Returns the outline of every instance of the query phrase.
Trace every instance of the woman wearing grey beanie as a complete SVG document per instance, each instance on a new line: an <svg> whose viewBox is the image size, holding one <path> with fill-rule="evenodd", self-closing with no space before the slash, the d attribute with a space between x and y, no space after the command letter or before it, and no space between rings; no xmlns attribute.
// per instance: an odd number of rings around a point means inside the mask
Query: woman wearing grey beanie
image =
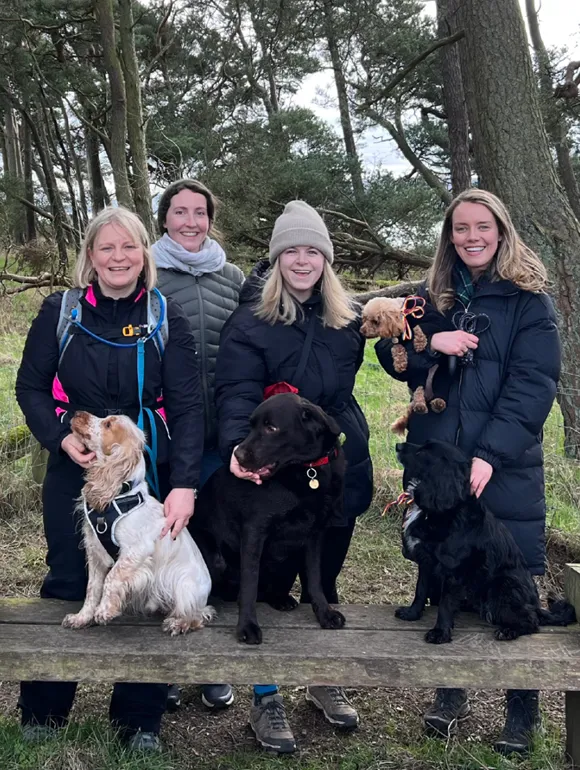
<svg viewBox="0 0 580 770"><path fill-rule="evenodd" d="M323 589L329 602L338 603L336 581L347 553L357 517L368 508L372 495L372 468L368 445L368 425L353 393L356 374L364 356L364 339L361 334L358 310L349 298L332 268L334 253L329 233L320 215L303 200L289 202L275 223L269 247L269 268L267 276L261 276L263 265L245 283L240 296L240 305L223 327L218 355L215 386L220 453L234 475L261 484L259 475L241 468L232 451L249 434L249 417L264 397L264 389L277 383L290 384L303 396L321 407L337 421L346 438L344 447L347 463L343 512L326 532L321 565ZM254 687L254 700L250 715L250 724L260 745L280 753L291 753L297 747L285 713L283 700L275 685L259 685ZM306 696L337 728L352 729L358 725L358 715L340 687L308 687ZM308 586L301 573L302 601L309 602Z"/></svg>

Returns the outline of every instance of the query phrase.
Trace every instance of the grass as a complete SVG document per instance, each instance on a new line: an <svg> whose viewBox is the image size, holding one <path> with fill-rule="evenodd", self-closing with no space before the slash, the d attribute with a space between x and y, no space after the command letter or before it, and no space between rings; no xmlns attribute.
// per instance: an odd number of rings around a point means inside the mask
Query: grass
<svg viewBox="0 0 580 770"><path fill-rule="evenodd" d="M0 687L0 770L191 770L404 770L563 770L568 766L563 755L563 694L546 694L542 699L547 733L538 741L529 759L520 760L505 759L494 753L490 746L502 727L503 695L496 691L471 692L472 717L462 725L460 736L445 743L422 736L421 717L433 694L429 690L358 689L348 692L361 715L361 729L352 735L338 735L305 700L300 688L284 688L285 703L300 751L292 758L276 758L258 751L246 726L250 699L249 687L236 688L236 703L226 712L212 715L201 706L198 687L185 687L182 711L165 717L162 736L168 750L158 757L134 757L123 751L110 731L106 719L110 689L95 685L80 685L69 728L57 739L33 748L22 743L18 727L17 683L1 682ZM341 600L349 602L396 603L408 600L414 586L415 567L403 559L400 550L400 521L397 515L380 516L385 504L399 493L401 474L394 452L395 437L388 430L389 423L402 412L407 400L406 387L385 376L370 345L357 379L356 394L371 426L371 450L375 467L376 494L371 509L359 521L339 585ZM31 482L29 458L0 469L0 596L35 596L45 570L39 488ZM548 521L554 528L549 545L552 558L548 579L557 582L562 561L580 559L580 535L578 517L580 480L578 464L564 458L562 418L555 406L546 425L545 439ZM25 334L40 300L28 294L0 302L0 432L22 420L13 396L14 381Z"/></svg>

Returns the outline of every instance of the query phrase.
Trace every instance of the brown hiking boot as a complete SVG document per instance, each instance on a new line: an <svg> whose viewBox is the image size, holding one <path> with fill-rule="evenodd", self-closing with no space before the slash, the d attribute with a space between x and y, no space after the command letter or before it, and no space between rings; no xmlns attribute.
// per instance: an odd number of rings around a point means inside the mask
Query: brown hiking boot
<svg viewBox="0 0 580 770"><path fill-rule="evenodd" d="M359 720L357 712L348 700L342 688L334 686L309 686L306 691L306 699L311 702L322 711L327 721L339 729L348 730L353 730L358 726Z"/></svg>
<svg viewBox="0 0 580 770"><path fill-rule="evenodd" d="M287 719L282 696L276 693L272 695L263 695L251 708L249 722L257 740L264 749L281 754L293 753L296 749L296 743Z"/></svg>

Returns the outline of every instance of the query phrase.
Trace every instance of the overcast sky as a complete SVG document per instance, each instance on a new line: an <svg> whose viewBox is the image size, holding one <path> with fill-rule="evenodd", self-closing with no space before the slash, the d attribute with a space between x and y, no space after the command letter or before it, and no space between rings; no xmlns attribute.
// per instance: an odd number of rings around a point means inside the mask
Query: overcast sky
<svg viewBox="0 0 580 770"><path fill-rule="evenodd" d="M566 61L580 60L580 0L536 0L539 11L539 16L542 35L546 46L559 48L566 47L570 50ZM297 95L295 100L296 104L309 106L322 118L327 121L340 133L340 127L337 108L327 103L335 100L335 91L332 75L318 73L306 79L303 87ZM384 166L396 173L405 173L409 167L386 132L376 129L365 133L358 145L363 163L368 167ZM435 0L427 0L426 11L435 14ZM525 0L520 0L522 11L525 18ZM327 96L319 93L325 91Z"/></svg>

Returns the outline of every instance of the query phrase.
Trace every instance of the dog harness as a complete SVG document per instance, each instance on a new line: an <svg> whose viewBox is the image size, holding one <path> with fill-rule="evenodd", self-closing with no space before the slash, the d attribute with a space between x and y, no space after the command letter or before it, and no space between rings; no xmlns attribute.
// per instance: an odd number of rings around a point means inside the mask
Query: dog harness
<svg viewBox="0 0 580 770"><path fill-rule="evenodd" d="M124 482L119 493L104 510L98 511L93 508L89 509L83 493L83 503L85 515L101 544L115 562L119 556L120 547L115 535L115 530L119 521L144 504L144 495L140 492L132 494L133 486L131 482Z"/></svg>

